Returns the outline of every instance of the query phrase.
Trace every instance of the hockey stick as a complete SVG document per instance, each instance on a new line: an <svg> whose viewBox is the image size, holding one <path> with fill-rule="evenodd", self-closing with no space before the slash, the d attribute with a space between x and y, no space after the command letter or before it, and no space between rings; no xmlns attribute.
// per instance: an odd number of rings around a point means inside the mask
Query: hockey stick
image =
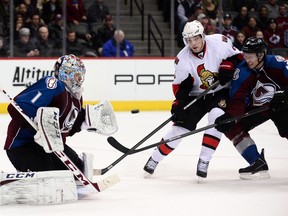
<svg viewBox="0 0 288 216"><path fill-rule="evenodd" d="M131 148L131 152L132 151L138 147L167 124L171 121L174 115L174 114L170 117L160 125L147 135L144 138ZM129 153L125 153L119 158L107 167L102 169L94 169L94 175L102 175L109 171L111 169L128 155L129 155ZM185 110L197 101L208 93L211 89L215 88L219 85L219 81L216 81L215 83L210 86L204 91L200 94L193 100L183 108ZM118 146L123 146L113 137L111 136L107 138L108 143L114 147L114 148L118 149Z"/></svg>
<svg viewBox="0 0 288 216"><path fill-rule="evenodd" d="M189 132L164 140L161 141L144 147L139 149L134 149L132 148L130 149L122 145L121 146L117 146L118 148L116 149L122 152L122 153L129 154L133 154L144 151L148 149L156 147L164 143L172 142L172 141L184 138L185 137L198 133L214 127L218 125L216 124L212 124ZM264 106L246 113L242 115L230 118L222 121L220 124L228 123L232 121L238 121L243 118L262 112L269 109L269 106Z"/></svg>
<svg viewBox="0 0 288 216"><path fill-rule="evenodd" d="M86 188L92 193L97 193L102 191L110 187L118 182L119 182L119 176L115 174L107 177L97 182L91 182L81 171L70 159L63 151L54 151L55 155L60 159L73 174L82 185ZM5 90L1 88L2 93L7 96L10 101L10 102L15 108L24 118L37 132L38 128L36 124L26 115L18 104L10 96Z"/></svg>

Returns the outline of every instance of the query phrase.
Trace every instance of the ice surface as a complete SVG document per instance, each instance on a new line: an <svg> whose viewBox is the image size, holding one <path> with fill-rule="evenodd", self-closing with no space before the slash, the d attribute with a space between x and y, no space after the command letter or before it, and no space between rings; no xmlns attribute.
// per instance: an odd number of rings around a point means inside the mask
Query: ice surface
<svg viewBox="0 0 288 216"><path fill-rule="evenodd" d="M84 190L80 191L78 202L70 204L51 206L0 206L0 216L28 215L55 216L61 215L74 216L88 216L92 215L105 216L161 216L187 215L212 216L246 216L250 215L259 216L288 216L288 143L286 139L280 138L273 123L269 121L255 129L251 132L252 138L256 141L259 150L265 147L265 154L270 170L271 179L251 181L239 180L238 169L248 165L235 149L228 139L223 138L210 164L207 178L199 184L196 177L196 167L201 146L202 133L196 134L183 139L179 147L159 164L153 176L147 179L143 178L143 167L151 153L152 149L143 152L128 156L120 162L112 169L103 176L108 176L113 173L117 173L121 179L119 183L103 192L98 194L90 195ZM116 112L119 126L119 131L113 136L125 146L130 147L134 145L163 122L170 117L170 112L141 112L133 115L129 112ZM122 155L107 143L106 137L84 131L68 139L67 143L80 153L84 151L93 153L95 157L94 164L95 168L103 168L108 166ZM11 118L7 115L0 115L1 122L0 127L0 139L3 146L5 141L7 124ZM3 149L0 153L0 170L8 172L14 170ZM153 136L140 147L158 142L171 126L169 123L167 126ZM205 116L197 127L202 127L206 125L207 120ZM98 176L94 180L104 177Z"/></svg>

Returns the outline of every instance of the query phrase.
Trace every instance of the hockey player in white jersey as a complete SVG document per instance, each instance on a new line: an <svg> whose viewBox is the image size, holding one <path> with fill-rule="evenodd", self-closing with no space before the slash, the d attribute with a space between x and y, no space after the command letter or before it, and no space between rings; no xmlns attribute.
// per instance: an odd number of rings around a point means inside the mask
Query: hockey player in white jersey
<svg viewBox="0 0 288 216"><path fill-rule="evenodd" d="M229 38L220 34L208 35L204 35L204 29L201 23L197 21L193 21L186 24L182 33L184 42L186 46L179 52L175 60L175 77L172 86L175 99L173 102L171 111L172 115L173 126L163 138L165 140L170 138L196 129L197 123L201 120L204 115L208 113L208 124L212 124L216 118L223 114L226 107L226 99L228 98L229 86L229 82L232 78L234 73L234 68L242 59L242 53L234 47ZM205 131L202 142L202 147L198 162L196 175L203 178L207 178L207 171L209 163L220 141L222 134L214 128ZM151 156L145 165L144 169L148 174L153 174L155 169L159 162L165 158L169 154L180 144L181 139L179 139L168 143L164 143L155 148ZM203 97L184 110L183 108L192 101L207 88L217 81L218 79L221 83L214 89L210 91Z"/></svg>

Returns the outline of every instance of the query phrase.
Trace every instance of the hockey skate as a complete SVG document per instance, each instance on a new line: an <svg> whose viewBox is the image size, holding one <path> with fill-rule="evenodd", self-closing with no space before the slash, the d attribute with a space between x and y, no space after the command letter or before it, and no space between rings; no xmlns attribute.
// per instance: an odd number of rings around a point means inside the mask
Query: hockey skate
<svg viewBox="0 0 288 216"><path fill-rule="evenodd" d="M261 178L260 179L270 178L270 176L268 172L269 169L266 161L264 155L264 149L262 149L260 157L253 163L249 166L248 167L239 169L240 178L245 180Z"/></svg>
<svg viewBox="0 0 288 216"><path fill-rule="evenodd" d="M199 158L197 166L197 170L196 174L198 177L205 178L207 177L207 172L209 164L209 161L206 161L202 160Z"/></svg>
<svg viewBox="0 0 288 216"><path fill-rule="evenodd" d="M145 170L143 171L145 171L151 175L153 174L158 164L158 162L157 162L152 159L152 157L150 157L145 165L143 169Z"/></svg>

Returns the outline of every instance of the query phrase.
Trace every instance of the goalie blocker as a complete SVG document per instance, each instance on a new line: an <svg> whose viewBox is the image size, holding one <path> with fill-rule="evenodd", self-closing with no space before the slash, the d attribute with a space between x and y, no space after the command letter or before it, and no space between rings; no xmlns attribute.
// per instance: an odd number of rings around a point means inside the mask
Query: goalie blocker
<svg viewBox="0 0 288 216"><path fill-rule="evenodd" d="M48 205L69 203L77 201L78 197L76 184L72 172L68 171L56 171L34 172L0 173L0 205L13 205L17 204L32 205Z"/></svg>

